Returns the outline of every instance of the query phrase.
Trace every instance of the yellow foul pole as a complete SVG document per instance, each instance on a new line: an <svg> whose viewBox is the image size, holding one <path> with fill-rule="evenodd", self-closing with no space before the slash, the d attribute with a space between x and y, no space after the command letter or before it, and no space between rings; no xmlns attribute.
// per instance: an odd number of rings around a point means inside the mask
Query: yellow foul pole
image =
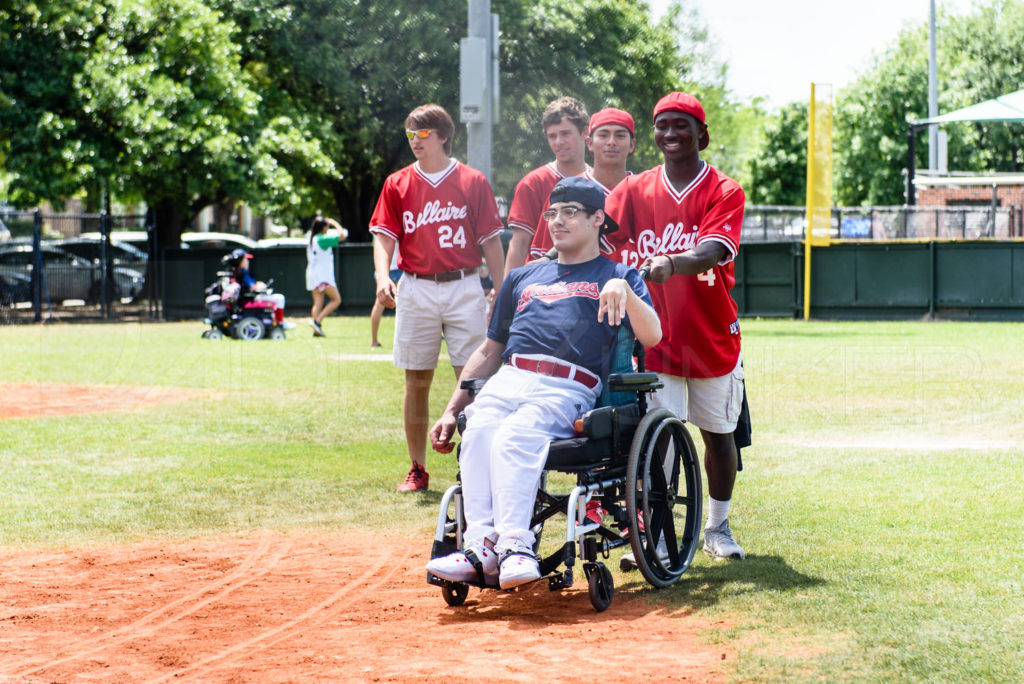
<svg viewBox="0 0 1024 684"><path fill-rule="evenodd" d="M832 115L831 86L827 84L812 84L808 115L808 145L807 156L806 219L803 311L805 320L810 319L811 285L811 258L812 246L829 246L831 234L831 181L832 159Z"/></svg>

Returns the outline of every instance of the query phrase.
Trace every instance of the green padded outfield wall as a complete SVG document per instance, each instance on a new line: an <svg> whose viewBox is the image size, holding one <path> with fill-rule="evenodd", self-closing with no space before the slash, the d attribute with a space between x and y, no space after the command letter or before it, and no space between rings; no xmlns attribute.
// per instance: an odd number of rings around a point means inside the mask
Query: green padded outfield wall
<svg viewBox="0 0 1024 684"><path fill-rule="evenodd" d="M988 320L1024 320L1024 241L841 243L813 249L811 317L842 319L901 319L934 317ZM751 242L742 244L735 266L736 284L732 292L742 317L801 317L803 294L803 245L795 242ZM175 249L165 251L163 276L164 316L168 319L200 319L204 316L203 289L215 279L223 250ZM305 251L297 247L258 249L252 264L253 275L262 280L274 279L275 290L286 295L289 316L305 317L312 302L305 285ZM344 244L335 250L336 271L343 300L342 313L367 315L375 297L371 243Z"/></svg>
<svg viewBox="0 0 1024 684"><path fill-rule="evenodd" d="M205 315L204 289L214 281L225 250L187 249L169 249L164 252L163 291L163 305L164 317L169 320L200 319ZM304 248L288 246L256 250L249 269L254 277L264 281L273 280L273 288L286 296L286 312L289 317L308 317L313 298L305 285L306 254ZM368 315L375 296L372 257L372 243L342 244L335 249L335 271L345 313Z"/></svg>

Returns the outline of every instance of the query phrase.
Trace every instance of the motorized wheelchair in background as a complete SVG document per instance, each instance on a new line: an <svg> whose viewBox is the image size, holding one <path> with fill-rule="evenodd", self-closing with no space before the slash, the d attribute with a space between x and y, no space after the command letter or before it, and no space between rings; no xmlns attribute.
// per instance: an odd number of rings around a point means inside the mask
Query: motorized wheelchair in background
<svg viewBox="0 0 1024 684"><path fill-rule="evenodd" d="M577 559L587 579L590 601L597 612L609 608L614 596L613 576L603 561L609 558L611 550L629 545L634 555L635 564L650 585L660 588L674 584L690 565L698 545L702 515L702 483L700 466L692 439L683 422L667 409L647 410L647 395L662 387L656 373L644 373L644 348L630 339L618 345L626 350L629 369L633 366L628 351L636 358L636 372L610 373L597 406L576 422L576 437L552 441L538 492L530 525L537 538L533 553L540 553L543 525L556 516L565 515L564 540L554 551L540 558L540 574L552 591L572 586ZM442 497L431 555L432 559L462 550L465 525L461 483L457 482ZM482 582L451 582L427 572L427 583L438 586L449 607L464 603L471 586L497 589ZM551 472L573 475L577 484L567 493L555 493L546 486ZM606 513L599 523L587 517L587 503L596 499ZM475 395L487 380L467 379L460 385ZM464 416L460 416L460 433L464 426ZM611 367L622 368L620 360Z"/></svg>
<svg viewBox="0 0 1024 684"><path fill-rule="evenodd" d="M261 292L241 292L241 287L230 270L222 270L217 273L217 280L205 289L205 306L208 314L203 321L210 327L202 333L202 338L218 340L226 335L241 340L257 340L265 338L275 340L282 340L286 337L285 333L283 312L278 308L276 303L261 296L272 294L273 290L269 287L273 281L268 282L268 288Z"/></svg>

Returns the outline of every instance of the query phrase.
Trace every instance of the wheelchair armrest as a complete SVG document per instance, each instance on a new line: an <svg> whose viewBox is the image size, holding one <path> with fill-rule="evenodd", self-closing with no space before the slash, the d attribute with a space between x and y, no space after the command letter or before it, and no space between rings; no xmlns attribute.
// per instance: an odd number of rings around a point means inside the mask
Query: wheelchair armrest
<svg viewBox="0 0 1024 684"><path fill-rule="evenodd" d="M475 397L480 391L488 380L488 378L468 378L470 379L465 379L460 382L460 388L463 389L468 390L470 395Z"/></svg>
<svg viewBox="0 0 1024 684"><path fill-rule="evenodd" d="M660 389L664 386L660 381L656 373L613 373L608 376L608 384L610 392L635 392L652 391Z"/></svg>

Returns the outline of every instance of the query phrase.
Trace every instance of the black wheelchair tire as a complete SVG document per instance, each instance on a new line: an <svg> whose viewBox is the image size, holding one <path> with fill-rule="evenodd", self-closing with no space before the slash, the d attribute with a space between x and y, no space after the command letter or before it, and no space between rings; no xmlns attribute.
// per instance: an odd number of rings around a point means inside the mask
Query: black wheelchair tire
<svg viewBox="0 0 1024 684"><path fill-rule="evenodd" d="M588 575L588 592L591 603L597 612L602 612L610 606L614 597L614 581L610 570L602 563L598 562L594 564Z"/></svg>
<svg viewBox="0 0 1024 684"><path fill-rule="evenodd" d="M461 606L467 598L469 590L469 586L463 583L447 582L441 587L442 596L448 606L453 607Z"/></svg>
<svg viewBox="0 0 1024 684"><path fill-rule="evenodd" d="M263 338L266 332L266 328L263 322L259 318L252 316L244 316L235 325L235 335L238 339L250 341L255 341Z"/></svg>
<svg viewBox="0 0 1024 684"><path fill-rule="evenodd" d="M662 588L675 583L691 564L699 542L702 513L702 486L700 466L692 440L684 424L670 410L659 408L648 412L638 425L630 450L627 468L626 498L630 529L630 542L638 569L651 586ZM663 559L657 551L658 543L664 535L669 556Z"/></svg>

